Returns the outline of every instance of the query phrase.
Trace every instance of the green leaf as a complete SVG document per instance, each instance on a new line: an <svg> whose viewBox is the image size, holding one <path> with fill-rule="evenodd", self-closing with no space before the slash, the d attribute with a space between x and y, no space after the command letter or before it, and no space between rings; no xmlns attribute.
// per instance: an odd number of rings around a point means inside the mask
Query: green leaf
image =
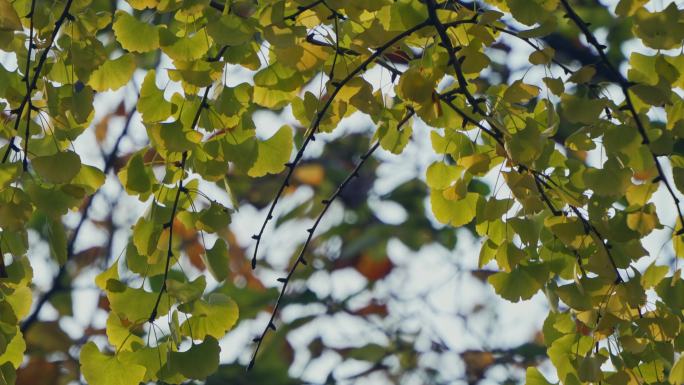
<svg viewBox="0 0 684 385"><path fill-rule="evenodd" d="M223 14L218 20L211 22L207 26L207 31L214 41L221 46L237 46L251 41L252 37L254 33L253 28L249 26L245 19L233 14Z"/></svg>
<svg viewBox="0 0 684 385"><path fill-rule="evenodd" d="M684 23L680 19L680 11L675 3L671 2L663 11L657 12L650 12L644 8L639 8L634 15L633 33L648 47L656 49L671 49L680 47L681 43L684 38Z"/></svg>
<svg viewBox="0 0 684 385"><path fill-rule="evenodd" d="M143 160L143 156L142 152L136 152L129 160L127 165L119 171L118 176L127 193L134 195L140 195L142 200L146 200L149 195L152 191L152 187L156 180L149 167L146 167Z"/></svg>
<svg viewBox="0 0 684 385"><path fill-rule="evenodd" d="M650 1L648 0L620 0L616 7L615 12L618 15L624 17L631 16L639 9L644 5Z"/></svg>
<svg viewBox="0 0 684 385"><path fill-rule="evenodd" d="M123 323L119 317L114 312L110 312L106 324L106 333L110 344L115 347L119 351L131 351L146 345L145 341L139 336L135 334L127 327Z"/></svg>
<svg viewBox="0 0 684 385"><path fill-rule="evenodd" d="M167 279L167 290L169 295L177 299L179 303L186 303L194 301L201 297L206 287L206 280L204 276L200 276L191 282L181 282L175 279Z"/></svg>
<svg viewBox="0 0 684 385"><path fill-rule="evenodd" d="M556 51L552 48L547 46L541 50L537 50L530 54L529 59L530 63L536 65L542 64L545 65L550 63L553 59Z"/></svg>
<svg viewBox="0 0 684 385"><path fill-rule="evenodd" d="M70 182L79 173L81 166L81 160L79 155L71 151L62 151L52 155L35 157L30 161L38 174L44 180L51 183L60 184Z"/></svg>
<svg viewBox="0 0 684 385"><path fill-rule="evenodd" d="M455 165L449 165L443 162L433 162L428 168L426 172L426 182L430 188L435 189L442 190L450 186L452 182L458 178L462 173L462 169Z"/></svg>
<svg viewBox="0 0 684 385"><path fill-rule="evenodd" d="M108 90L116 90L125 85L126 85L131 78L136 68L136 64L132 54L125 54L114 60L107 60L92 73L89 78L88 83L94 90L100 92Z"/></svg>
<svg viewBox="0 0 684 385"><path fill-rule="evenodd" d="M147 23L139 20L135 17L122 10L118 10L115 14L114 21L112 28L117 40L126 51L143 53L152 51L160 47L159 31L159 27Z"/></svg>
<svg viewBox="0 0 684 385"><path fill-rule="evenodd" d="M156 74L154 70L149 70L146 75L140 90L140 97L137 104L137 109L142 115L143 122L148 123L159 122L167 119L174 111L173 105L164 98L163 92L156 87L155 78L156 80Z"/></svg>
<svg viewBox="0 0 684 385"><path fill-rule="evenodd" d="M597 122L600 114L604 108L606 101L593 99L588 99L572 95L564 94L561 99L564 115L567 120L573 123L581 123L589 125Z"/></svg>
<svg viewBox="0 0 684 385"><path fill-rule="evenodd" d="M146 347L133 351L122 351L117 354L121 362L128 366L140 366L145 367L146 371L142 381L146 383L150 381L154 381L158 379L160 383L179 384L185 382L186 378L177 372L174 368L169 365L168 359L171 349L172 342L166 341L160 343L153 347Z"/></svg>
<svg viewBox="0 0 684 385"><path fill-rule="evenodd" d="M159 43L164 53L168 55L172 60L187 62L199 60L205 55L211 45L211 40L203 29L198 31L191 36L178 37L167 29L161 29L159 32Z"/></svg>
<svg viewBox="0 0 684 385"><path fill-rule="evenodd" d="M222 231L231 223L231 210L216 202L212 202L209 207L199 212L195 225L199 231L200 230L215 233Z"/></svg>
<svg viewBox="0 0 684 385"><path fill-rule="evenodd" d="M110 304L111 310L117 313L120 318L133 322L140 322L148 319L155 305L159 293L148 292L141 288L131 288L119 281L114 279L107 280L107 294ZM157 318L167 314L169 310L169 301L163 297L159 304Z"/></svg>
<svg viewBox="0 0 684 385"><path fill-rule="evenodd" d="M661 280L665 277L669 270L669 266L662 266L656 265L654 261L652 264L650 264L641 277L641 283L643 287L647 289L654 287L659 284Z"/></svg>
<svg viewBox="0 0 684 385"><path fill-rule="evenodd" d="M92 342L88 342L81 350L80 356L81 372L89 385L138 385L143 379L146 371L145 367L134 364L125 364L116 356L107 355L100 352L97 346Z"/></svg>
<svg viewBox="0 0 684 385"><path fill-rule="evenodd" d="M420 69L414 67L408 69L401 77L397 86L397 92L403 99L413 101L420 104L431 100L435 85Z"/></svg>
<svg viewBox="0 0 684 385"><path fill-rule="evenodd" d="M96 191L104 184L105 180L105 176L103 172L97 168L92 166L86 165L82 165L78 173L71 182L71 185L75 185L80 187L84 189L86 194L90 195Z"/></svg>
<svg viewBox="0 0 684 385"><path fill-rule="evenodd" d="M213 247L206 251L205 262L210 272L215 279L220 282L228 278L229 270L229 262L228 245L223 239L219 238L216 241Z"/></svg>
<svg viewBox="0 0 684 385"><path fill-rule="evenodd" d="M67 253L67 238L64 226L59 218L58 219L48 218L47 223L48 240L50 249L53 256L60 266L64 265L67 261L68 256Z"/></svg>
<svg viewBox="0 0 684 385"><path fill-rule="evenodd" d="M525 385L553 385L553 383L549 382L539 371L536 367L529 367L526 371L526 380Z"/></svg>
<svg viewBox="0 0 684 385"><path fill-rule="evenodd" d="M0 31L21 31L23 28L19 17L16 11L12 5L8 0L0 0Z"/></svg>
<svg viewBox="0 0 684 385"><path fill-rule="evenodd" d="M632 172L629 169L620 167L616 162L608 160L604 165L604 169L588 168L583 175L584 184L598 195L615 197L624 196L631 183Z"/></svg>
<svg viewBox="0 0 684 385"><path fill-rule="evenodd" d="M679 358L670 371L668 378L669 382L674 385L680 385L684 384L684 356L680 356Z"/></svg>
<svg viewBox="0 0 684 385"><path fill-rule="evenodd" d="M547 268L544 264L536 263L528 265L519 265L509 273L505 272L500 272L493 275L488 278L489 283L493 286L497 294L506 299L513 302L517 302L522 299L525 300L529 299L542 288L548 277L548 272Z"/></svg>
<svg viewBox="0 0 684 385"><path fill-rule="evenodd" d="M285 167L285 163L289 160L293 146L293 129L289 126L285 125L280 128L273 136L266 140L258 142L257 157L256 161L253 166L249 169L248 174L251 177L260 177L269 174L275 174L281 172Z"/></svg>
<svg viewBox="0 0 684 385"><path fill-rule="evenodd" d="M193 150L202 139L202 134L185 125L180 121L155 124L147 127L149 135L159 149L170 152L183 152Z"/></svg>
<svg viewBox="0 0 684 385"><path fill-rule="evenodd" d="M22 333L17 326L15 333L12 338L6 346L4 352L0 356L0 363L4 363L7 362L11 363L14 368L19 368L23 361L25 350L26 352L26 343L22 334Z"/></svg>
<svg viewBox="0 0 684 385"><path fill-rule="evenodd" d="M389 122L383 121L379 126L376 134L379 138L381 147L386 150L394 154L400 154L404 149L410 140L412 133L412 126L408 124L404 124L402 127L398 127L398 122Z"/></svg>
<svg viewBox="0 0 684 385"><path fill-rule="evenodd" d="M171 352L169 362L170 366L188 378L202 380L214 372L218 369L220 348L217 340L209 335L202 343L193 345L188 351L182 352Z"/></svg>
<svg viewBox="0 0 684 385"><path fill-rule="evenodd" d="M472 221L475 216L479 197L477 193L468 192L463 199L454 200L450 200L445 197L442 191L436 190L432 190L430 196L432 211L438 221L444 224L448 224L454 227L462 226Z"/></svg>
<svg viewBox="0 0 684 385"><path fill-rule="evenodd" d="M237 321L239 314L238 306L231 298L221 293L213 293L208 295L206 300L200 300L196 301L190 306L192 316L181 325L181 329L184 335L192 336L195 339L203 339L207 336L212 336L215 338L221 338L234 326Z"/></svg>
<svg viewBox="0 0 684 385"><path fill-rule="evenodd" d="M503 98L506 101L510 103L522 103L526 102L535 97L539 94L539 88L535 86L523 83L521 80L517 80L508 87L504 93Z"/></svg>

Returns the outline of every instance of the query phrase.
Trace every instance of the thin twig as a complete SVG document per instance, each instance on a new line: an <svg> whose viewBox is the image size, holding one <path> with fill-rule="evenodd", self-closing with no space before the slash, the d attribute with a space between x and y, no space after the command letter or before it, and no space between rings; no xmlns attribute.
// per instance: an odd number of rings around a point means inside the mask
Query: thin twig
<svg viewBox="0 0 684 385"><path fill-rule="evenodd" d="M428 14L429 15L428 20L434 26L438 33L441 41L449 56L449 61L453 68L462 93L470 104L474 112L487 116L487 113L478 106L484 100L476 100L467 88L468 84L461 67L461 61L456 56L456 51L447 33L445 25L439 20L436 12L437 8L435 0L427 0Z"/></svg>
<svg viewBox="0 0 684 385"><path fill-rule="evenodd" d="M21 331L24 333L37 321L39 313L47 302L55 295L64 288L62 282L67 272L66 264L59 268L58 273L53 280L51 288L42 295L37 301L30 315L24 321L21 326ZM82 214L77 224L74 228L67 243L67 260L73 255L76 241L85 222L89 217L89 211L94 201L94 198L103 190L97 189L90 197L82 210ZM112 168L116 159L120 144L123 139L127 134L134 114L136 111L135 105L127 115L123 130L117 138L112 149L106 157L103 172L106 176Z"/></svg>
<svg viewBox="0 0 684 385"><path fill-rule="evenodd" d="M622 92L625 98L625 103L627 108L635 122L638 131L642 139L642 144L649 147L649 151L654 161L658 175L653 182L663 182L675 205L680 223L682 227L677 233L677 235L684 234L684 215L679 205L680 201L666 177L663 169L657 156L652 150L649 145L650 141L643 123L632 101L629 93L629 89L633 84L623 77L622 75L610 61L605 52L606 46L600 43L595 36L590 30L588 25L574 10L570 5L567 0L561 0L561 3L565 9L567 16L580 30L585 36L587 40L597 51L602 62L618 81Z"/></svg>
<svg viewBox="0 0 684 385"><path fill-rule="evenodd" d="M286 187L288 187L292 176L296 167L300 162L307 147L310 142L315 140L315 135L318 131L319 126L327 111L337 95L346 84L357 75L366 70L369 65L378 58L389 48L398 42L430 24L427 20L402 32L375 50L376 51L349 73L345 78L338 82L337 81L331 82L335 87L323 106L317 113L309 131L295 157L292 161L285 164L288 169L287 173L275 197L270 206L266 217L262 224L258 233L251 236L256 242L254 251L251 262L252 269L256 269L258 251L263 234L268 223L273 217L274 210Z"/></svg>
<svg viewBox="0 0 684 385"><path fill-rule="evenodd" d="M330 197L321 201L323 208L315 220L312 226L306 230L308 235L298 255L286 276L278 279L283 285L277 299L266 327L265 327L260 335L253 340L257 344L254 351L248 366L248 371L253 367L259 350L265 337L269 330L276 330L275 321L284 296L287 288L297 268L301 264L306 265L307 263L304 257L313 238L315 231L331 205L339 196L347 185L355 178L359 176L359 171L367 160L379 146L380 142L378 141L365 153L352 171L338 187ZM397 128L399 129L410 120L415 113L414 109L409 109L406 115L398 124Z"/></svg>
<svg viewBox="0 0 684 385"><path fill-rule="evenodd" d="M444 97L444 95L438 95L441 99L467 122L474 125L490 136L502 146L505 146L501 134L502 130L498 128L490 121L488 122L492 128L488 129L478 121L468 115L463 111L453 104L449 98ZM616 283L624 282L620 274L609 246L605 243L605 239L599 232L595 226L586 218L582 215L578 208L573 205L566 203L571 210L576 214L587 230L592 232L601 240L601 244L606 252L612 266L616 275ZM549 185L545 179L550 179L543 174L528 167L520 163L517 169L518 173L522 173L529 171L532 175L538 188L542 186L548 190L553 190L553 187ZM541 191L544 189L539 189L543 200L553 214L556 215L560 212L552 205L550 200L547 195Z"/></svg>
<svg viewBox="0 0 684 385"><path fill-rule="evenodd" d="M73 0L67 0L67 1L63 10L56 22L48 43L46 47L43 51L35 68L34 73L28 88L28 91L17 108L11 111L16 117L13 131L18 132L22 114L27 105L31 106L30 101L32 91L36 89L37 82L40 77L42 69L47 59L48 54L53 45L61 27L66 20L74 20L74 18L69 12ZM9 142L8 147L3 156L2 163L7 161L10 152L15 146L16 135L13 135ZM31 52L32 40L29 43L29 53ZM29 77L28 72L25 76ZM23 147L27 147L25 143Z"/></svg>
<svg viewBox="0 0 684 385"><path fill-rule="evenodd" d="M181 192L187 192L187 190L183 185L186 164L188 156L188 150L182 152L181 161L179 167L181 173L173 204L169 221L163 226L169 228L169 236L167 253L163 278L161 287L152 310L148 319L151 324L156 319L159 305L163 294L167 288L167 280L170 267L170 263L173 255L173 225L179 204ZM191 125L191 130L195 130L203 110L209 106L207 102L211 86L207 86L204 92L199 105L197 109Z"/></svg>

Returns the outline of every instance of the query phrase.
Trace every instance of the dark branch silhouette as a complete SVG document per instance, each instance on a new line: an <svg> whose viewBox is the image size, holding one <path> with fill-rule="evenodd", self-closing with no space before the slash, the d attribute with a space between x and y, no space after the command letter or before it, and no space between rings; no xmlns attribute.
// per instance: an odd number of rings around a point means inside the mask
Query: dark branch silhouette
<svg viewBox="0 0 684 385"><path fill-rule="evenodd" d="M614 76L617 80L625 99L625 105L635 122L638 131L642 139L642 144L647 146L655 164L658 175L653 182L662 182L665 186L675 205L679 221L682 227L677 233L677 235L684 234L684 216L680 207L679 200L665 174L658 157L649 146L650 142L643 123L639 115L634 106L629 93L629 89L633 84L623 77L621 73L616 68L609 60L605 52L606 46L598 42L597 38L590 30L588 25L574 10L570 5L567 0L561 0L561 3L565 9L567 16L580 30L585 36L588 42L595 48L599 55L602 62Z"/></svg>
<svg viewBox="0 0 684 385"><path fill-rule="evenodd" d="M355 178L359 176L359 171L366 162L380 145L379 140L365 153L350 174L344 180L330 197L321 201L323 208L316 218L312 226L306 230L308 234L307 238L299 252L287 275L278 279L282 284L280 293L277 299L266 327L265 327L260 335L253 340L256 344L252 357L248 365L248 370L253 368L258 353L264 339L269 330L276 330L275 321L288 285L292 278L297 268L300 264L307 265L305 255L312 240L315 232L318 226L333 202L336 200L348 184ZM403 119L398 124L397 128L400 129L406 124L415 113L414 109L409 108L407 113Z"/></svg>

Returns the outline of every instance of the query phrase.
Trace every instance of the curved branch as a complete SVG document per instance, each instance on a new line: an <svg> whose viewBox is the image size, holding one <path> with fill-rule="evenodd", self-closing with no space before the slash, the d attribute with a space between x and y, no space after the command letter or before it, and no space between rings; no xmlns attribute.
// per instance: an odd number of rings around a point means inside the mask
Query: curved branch
<svg viewBox="0 0 684 385"><path fill-rule="evenodd" d="M567 16L578 28L585 36L587 40L597 51L602 62L614 76L617 80L625 99L626 107L634 120L638 131L642 139L642 144L649 147L649 151L654 161L658 175L652 183L663 182L675 205L679 221L682 227L677 233L677 235L684 234L684 215L679 204L680 202L674 191L673 187L667 179L658 157L649 146L650 142L644 125L632 101L629 93L629 89L632 85L616 68L609 60L605 52L606 46L598 42L597 38L590 30L588 25L574 10L570 5L567 0L560 0L566 11Z"/></svg>
<svg viewBox="0 0 684 385"><path fill-rule="evenodd" d="M58 274L54 277L51 288L42 295L37 301L33 310L21 325L20 329L24 334L38 319L38 315L46 303L55 295L64 288L61 283L67 273L66 264L59 268ZM106 176L112 168L117 157L118 150L121 142L128 133L129 128L136 110L135 105L127 115L123 130L117 138L112 149L106 157L103 172ZM90 197L82 210L82 214L77 224L73 230L67 244L67 258L70 258L74 252L75 243L85 222L89 217L89 211L96 195L102 190L98 188Z"/></svg>
<svg viewBox="0 0 684 385"><path fill-rule="evenodd" d="M467 88L468 83L462 71L460 59L456 57L456 51L446 31L446 27L439 19L436 12L437 8L435 0L427 0L427 4L429 17L428 20L430 24L434 26L438 33L441 41L449 56L449 62L453 67L460 88L466 99L471 105L474 112L487 116L487 113L478 106L483 100L476 100Z"/></svg>
<svg viewBox="0 0 684 385"><path fill-rule="evenodd" d="M359 176L358 172L367 160L375 151L380 145L379 140L362 156L360 161L330 197L321 201L324 206L311 227L306 230L308 234L307 238L298 255L286 276L278 279L283 285L270 316L268 323L260 335L252 340L257 343L251 359L248 365L248 371L254 366L256 357L264 339L269 330L276 330L275 319L277 315L287 288L297 268L301 264L306 265L307 263L304 257L313 238L315 231L331 205L353 179ZM409 108L408 112L404 118L398 124L397 130L408 122L415 113L413 109Z"/></svg>
<svg viewBox="0 0 684 385"><path fill-rule="evenodd" d="M29 106L29 116L31 107L31 92L36 89L37 82L40 77L42 69L47 59L47 56L53 45L61 27L66 20L72 20L75 18L69 13L73 0L67 0L64 8L61 14L55 23L55 25L46 48L44 49L34 70L34 74L29 84L28 82L30 69L28 67L25 76L27 80L27 92L18 107L12 111L17 117L15 121L14 128L15 132L18 132L22 114L27 106ZM3 156L2 163L6 162L9 156L10 151L16 148L15 140L16 134L10 140L6 151ZM29 40L29 58L26 60L30 61L30 55L31 51L34 46L33 42ZM24 167L26 170L26 154L24 154ZM31 20L31 31L34 23ZM32 19L33 9L30 14ZM32 8L36 5L32 2ZM23 150L26 152L26 148Z"/></svg>
<svg viewBox="0 0 684 385"><path fill-rule="evenodd" d="M252 269L256 269L258 251L263 234L268 223L273 217L274 210L286 187L289 186L291 176L292 176L296 167L300 162L309 143L315 140L315 135L318 131L319 126L322 120L335 98L346 84L357 75L366 70L369 65L383 54L390 47L419 30L429 25L429 21L425 21L402 32L378 48L371 55L339 82L331 80L331 84L335 87L323 106L317 113L310 127L309 134L306 136L302 145L291 162L285 163L288 170L286 175L272 203L269 208L266 218L262 224L258 233L252 236L256 243L251 262Z"/></svg>
<svg viewBox="0 0 684 385"><path fill-rule="evenodd" d="M179 204L181 192L187 192L187 188L183 187L184 174L189 151L183 151L181 161L179 166L181 173L173 204L169 221L164 226L169 228L169 236L167 254L164 273L161 287L153 308L147 321L151 323L156 319L159 305L163 294L167 289L167 280L170 267L170 263L173 255L172 249L173 241L173 225ZM200 102L191 124L191 130L195 130L202 112L208 105L207 101L211 85L206 87L203 94Z"/></svg>

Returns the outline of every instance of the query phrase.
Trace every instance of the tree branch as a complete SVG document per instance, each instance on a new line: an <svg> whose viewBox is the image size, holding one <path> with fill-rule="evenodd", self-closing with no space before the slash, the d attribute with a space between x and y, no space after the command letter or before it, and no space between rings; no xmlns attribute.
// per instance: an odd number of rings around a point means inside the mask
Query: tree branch
<svg viewBox="0 0 684 385"><path fill-rule="evenodd" d="M252 340L257 343L248 367L248 371L253 367L259 350L265 337L269 330L276 330L275 321L284 296L287 288L297 268L301 264L306 265L307 263L304 257L313 238L315 231L331 205L339 196L348 184L355 178L359 176L359 171L366 162L380 145L379 140L365 153L352 171L338 187L332 195L327 199L322 200L323 208L315 220L313 225L306 230L308 234L307 238L298 255L286 276L278 279L283 285L277 299L266 327L265 327L260 335ZM399 129L408 122L416 112L410 107L406 115L398 124L397 128Z"/></svg>
<svg viewBox="0 0 684 385"><path fill-rule="evenodd" d="M654 161L658 175L654 183L659 181L664 183L675 205L679 220L682 227L677 233L677 235L684 234L684 216L679 204L679 199L676 195L672 186L665 176L662 166L657 156L650 148L650 141L643 123L634 106L629 93L629 89L632 84L626 79L622 75L609 60L605 52L606 46L598 42L597 38L590 30L588 25L574 10L570 5L567 0L560 0L566 11L567 16L578 28L585 36L587 40L597 51L602 62L614 76L617 79L625 99L625 103L627 108L635 122L638 131L642 139L642 144L649 146L649 151Z"/></svg>
<svg viewBox="0 0 684 385"><path fill-rule="evenodd" d="M74 18L69 12L73 0L67 0L64 8L61 14L55 23L55 26L50 37L49 42L43 51L34 70L35 71L30 83L27 83L27 92L18 107L12 111L16 116L14 127L15 132L18 132L22 114L28 104L29 107L29 118L30 120L31 98L32 91L36 89L37 82L40 77L41 72L47 58L47 56L53 45L61 27L66 20L73 20ZM9 156L10 151L16 146L15 143L16 134L10 139L8 147L3 156L2 163L6 162ZM26 60L30 61L30 53L34 45L33 41L29 41L29 58ZM30 78L29 73L29 68L27 68L27 73L23 75L27 78L26 79ZM26 154L24 154L24 164L26 169ZM24 152L27 153L26 144L24 144ZM35 7L34 0L32 3L32 8ZM32 21L33 9L30 14ZM31 27L34 25L31 20Z"/></svg>
<svg viewBox="0 0 684 385"><path fill-rule="evenodd" d="M430 24L434 26L438 33L443 46L445 47L449 56L449 61L453 68L458 82L462 92L467 100L471 105L474 112L487 116L487 113L478 106L483 100L476 100L467 88L468 84L461 67L461 63L456 56L456 52L448 35L444 24L442 24L437 15L436 11L437 9L435 0L427 0L428 13L429 15L428 20Z"/></svg>
<svg viewBox="0 0 684 385"><path fill-rule="evenodd" d="M170 218L166 225L169 229L169 234L168 247L164 273L161 287L153 308L147 321L151 323L156 319L159 305L163 294L167 288L167 282L171 259L173 255L172 247L173 243L173 224L177 211L181 193L188 190L183 185L186 163L188 155L188 151L183 151L181 161L179 166L181 173L172 208ZM191 124L191 130L195 130L202 112L208 105L207 101L211 85L206 87L202 96L201 100Z"/></svg>
<svg viewBox="0 0 684 385"><path fill-rule="evenodd" d="M38 315L46 303L56 294L61 290L64 289L61 283L67 273L66 264L59 268L58 274L54 277L51 288L42 295L38 300L33 310L21 325L20 329L24 334L38 319ZM73 229L67 244L67 258L70 258L74 252L75 243L85 222L89 217L89 211L93 203L95 197L102 191L98 189L90 197L82 210L82 214L77 224ZM105 164L103 172L106 176L112 168L114 163L117 158L118 149L122 140L128 133L132 118L136 111L134 106L126 116L126 120L122 131L117 138L112 149L105 159Z"/></svg>
<svg viewBox="0 0 684 385"><path fill-rule="evenodd" d="M288 170L286 175L269 209L266 217L258 233L252 236L256 243L251 262L252 268L255 269L258 255L258 251L263 234L268 223L273 217L274 210L285 189L289 184L290 179L293 174L296 167L302 159L304 152L311 141L315 141L315 135L324 116L334 100L344 86L352 79L360 73L366 70L369 65L378 58L389 48L398 42L430 24L426 21L417 25L402 32L382 45L372 54L358 66L351 71L345 78L340 81L330 81L335 87L323 106L317 113L314 120L310 126L309 133L305 138L300 148L291 162L285 163Z"/></svg>

